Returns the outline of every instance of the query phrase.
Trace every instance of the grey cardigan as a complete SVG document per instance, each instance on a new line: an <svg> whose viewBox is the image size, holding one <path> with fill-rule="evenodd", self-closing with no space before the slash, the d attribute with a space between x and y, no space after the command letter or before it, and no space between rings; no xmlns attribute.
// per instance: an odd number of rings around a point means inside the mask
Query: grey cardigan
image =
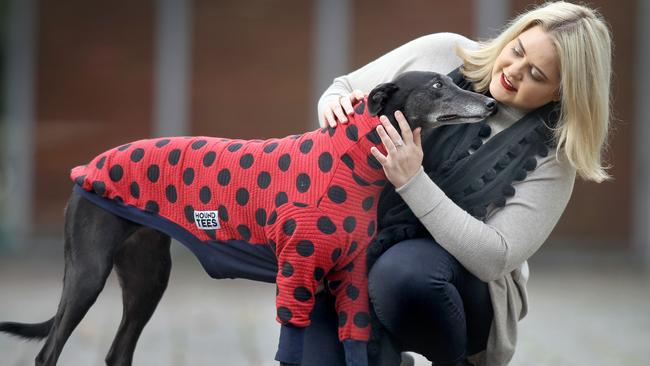
<svg viewBox="0 0 650 366"><path fill-rule="evenodd" d="M528 174L525 180L512 183L516 191L503 208L489 207L485 222L476 219L456 205L421 169L411 180L396 190L435 239L470 272L488 284L494 313L494 317L488 340L487 349L470 358L477 366L506 366L514 355L517 337L517 324L528 312L528 299L526 285L529 275L527 259L540 248L558 221L568 202L573 189L576 171L568 162L561 149L559 154L552 150L545 158L537 157L537 168ZM327 103L356 89L367 92L379 83L390 81L398 74L410 70L428 70L446 74L463 64L454 51L455 43L466 49L476 49L478 44L460 35L451 33L438 33L420 37L393 50L355 71L337 78L321 97L318 104L318 114L322 125L322 111ZM498 113L487 119L493 133L484 142L523 117L524 112L501 104Z"/></svg>

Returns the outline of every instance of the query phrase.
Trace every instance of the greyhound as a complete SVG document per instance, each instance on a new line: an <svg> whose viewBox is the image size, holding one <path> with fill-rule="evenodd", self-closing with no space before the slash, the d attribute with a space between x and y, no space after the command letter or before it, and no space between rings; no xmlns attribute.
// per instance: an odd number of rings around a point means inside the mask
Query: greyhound
<svg viewBox="0 0 650 366"><path fill-rule="evenodd" d="M356 191L366 190L367 198L354 204L364 208L363 218L348 216L337 221L318 219L318 229L325 234L345 235L321 242L316 237L306 241L293 215L313 203L295 200L292 204L278 194L271 214L259 209L252 216L263 229L254 230L242 225L220 237L235 215L224 207L216 211L185 210L185 224L197 231L192 236L165 221L165 225L152 224L151 218L158 218L164 214L162 203L149 201L136 214L131 214L140 191L134 192L133 182L128 193L110 192L108 177L114 182L124 179L126 168L115 164L117 157L109 157L113 163L105 182L90 181L86 174L90 168L107 168L109 161L100 155L83 169L83 175L73 176L77 185L66 206L64 234L65 267L62 296L55 316L47 321L35 324L0 322L0 331L28 339L47 339L36 359L36 365L55 365L67 339L99 295L111 270L115 268L123 294L123 318L105 360L108 365L131 365L134 351L141 332L153 313L167 286L171 267L170 243L173 236L192 250L212 278L245 278L277 283L282 298L283 285L293 272L307 266L315 278L305 287L290 287L293 297L287 306L278 307L278 319L282 324L302 328L309 324L296 321L300 312L290 306L313 306L313 297L324 280L328 280L328 289L338 296L334 285L339 274L361 271L365 277L365 249L374 232L377 199L385 183L383 169L369 158L369 147L382 144L375 131L380 113L387 116L393 126L400 130L393 112L402 110L412 129L420 127L427 131L446 124L473 123L483 120L495 111L497 102L485 96L460 89L448 76L432 72L414 71L400 74L391 82L377 85L355 109L358 114L370 116L362 123L313 131L302 136L254 142L268 154L285 145L298 146L303 155L327 141L343 141L349 149L334 162L328 152L321 153L317 163L323 174L345 169ZM135 142L110 150L130 161L130 168L153 183L161 179L159 168L143 171L139 163L145 153ZM354 199L338 186L328 188L314 204L322 211L331 206L334 211L348 213ZM220 254L231 245L237 245L239 250L256 249L250 256L265 259L261 262L245 262L243 271L234 270ZM345 246L333 249L329 267L318 267L302 260L331 242L345 241ZM187 151L200 151L208 144L204 139L171 138L146 141L154 149L168 148L175 143L187 143ZM362 283L347 288L347 296L359 300L360 307L367 306L367 293ZM356 312L352 334L361 334L361 340L369 331L365 313ZM291 249L299 253L293 267L281 257L283 241L296 243ZM218 156L248 148L239 141L219 139L227 145ZM298 198L311 183L299 176L293 188ZM269 177L260 172L256 189L262 191L269 187ZM182 194L169 186L164 194L174 204ZM236 200L242 212L249 198L238 190ZM350 242L354 231L363 221L364 237ZM205 203L217 196L201 188L200 199ZM204 165L215 163L215 154L205 153L202 160ZM221 169L217 178L220 184L232 180ZM241 168L247 168L254 163L239 155ZM293 159L292 167L310 164L308 160ZM277 235L269 229L275 221L280 222ZM171 150L168 161L178 163ZM292 363L281 360L281 365L300 364L299 360ZM363 157L363 166L357 161L350 156ZM279 169L285 171L280 156ZM187 168L182 179L187 183ZM132 202L124 202L130 193ZM357 257L350 255L353 251L361 254ZM315 178L311 187L319 184ZM329 250L323 257L330 258Z"/></svg>

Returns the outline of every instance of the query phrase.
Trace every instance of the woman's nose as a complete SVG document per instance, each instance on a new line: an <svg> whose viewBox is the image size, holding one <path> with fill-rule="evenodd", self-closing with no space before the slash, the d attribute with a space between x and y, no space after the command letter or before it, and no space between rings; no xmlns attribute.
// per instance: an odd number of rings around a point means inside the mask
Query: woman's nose
<svg viewBox="0 0 650 366"><path fill-rule="evenodd" d="M523 74L523 70L524 66L523 63L512 63L506 70L506 75L509 79L522 80Z"/></svg>

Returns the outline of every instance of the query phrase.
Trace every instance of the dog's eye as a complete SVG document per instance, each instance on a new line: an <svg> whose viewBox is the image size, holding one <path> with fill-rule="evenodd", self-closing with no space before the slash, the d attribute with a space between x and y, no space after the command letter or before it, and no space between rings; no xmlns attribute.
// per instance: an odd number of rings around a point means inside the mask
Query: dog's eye
<svg viewBox="0 0 650 366"><path fill-rule="evenodd" d="M441 82L437 82L433 84L433 88L441 88L443 86Z"/></svg>

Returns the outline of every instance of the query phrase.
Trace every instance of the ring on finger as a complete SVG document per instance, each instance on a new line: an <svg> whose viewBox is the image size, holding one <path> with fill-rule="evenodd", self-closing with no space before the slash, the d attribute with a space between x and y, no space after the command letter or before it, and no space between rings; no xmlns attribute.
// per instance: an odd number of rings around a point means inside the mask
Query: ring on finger
<svg viewBox="0 0 650 366"><path fill-rule="evenodd" d="M395 146L398 147L398 148L403 146L404 145L403 140L399 139L401 140L396 140L394 143Z"/></svg>

